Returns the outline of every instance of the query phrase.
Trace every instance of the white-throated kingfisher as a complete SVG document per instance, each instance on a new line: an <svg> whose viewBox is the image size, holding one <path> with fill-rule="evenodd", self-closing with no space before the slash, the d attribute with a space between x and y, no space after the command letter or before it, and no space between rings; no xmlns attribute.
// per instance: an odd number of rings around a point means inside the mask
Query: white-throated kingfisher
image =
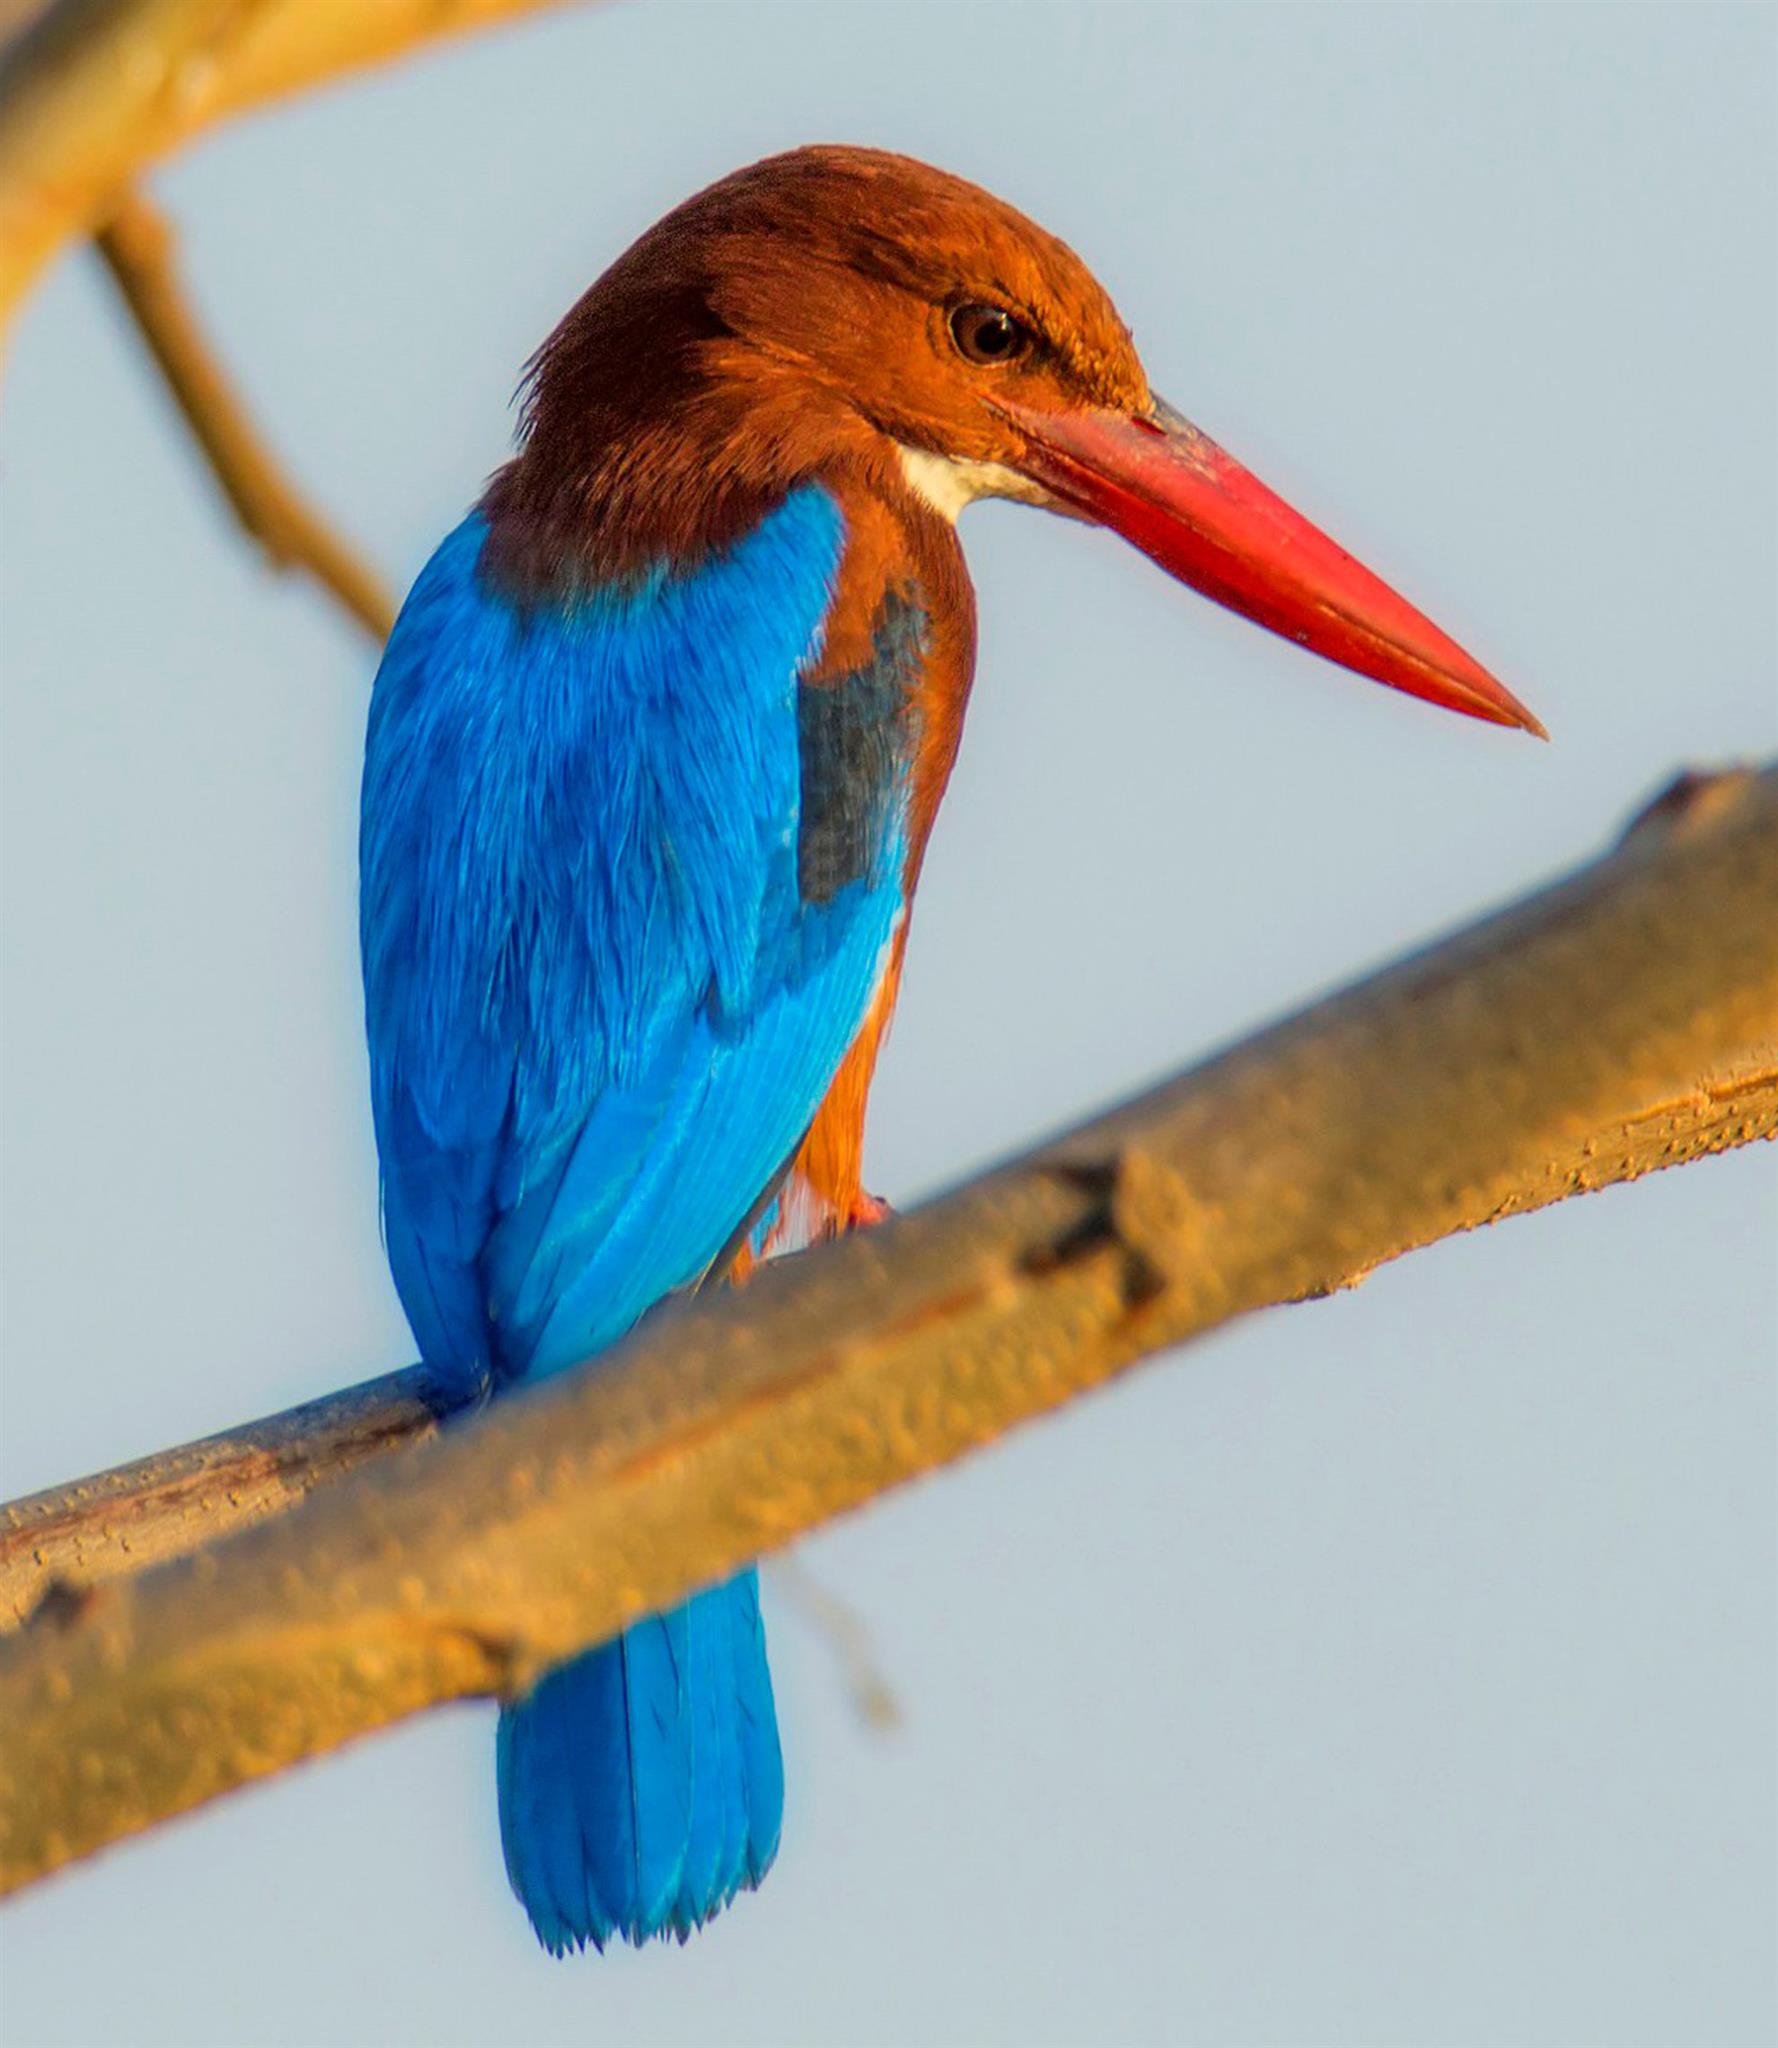
<svg viewBox="0 0 1778 2048"><path fill-rule="evenodd" d="M1111 300L1069 248L981 189L901 156L831 146L792 151L725 178L657 223L579 301L532 362L520 450L423 570L388 642L371 705L362 811L362 933L374 1111L392 1272L426 1363L468 1387L540 1378L599 1352L661 1298L873 1217L859 1174L866 1096L896 995L914 886L960 737L974 659L974 601L953 521L972 498L1001 495L1107 526L1216 601L1366 677L1494 723L1539 731L1534 718L1456 645L1156 397ZM550 1949L694 1929L767 1871L778 1842L784 1779L753 1570L553 1671L499 1720L499 1811L510 1880Z"/></svg>

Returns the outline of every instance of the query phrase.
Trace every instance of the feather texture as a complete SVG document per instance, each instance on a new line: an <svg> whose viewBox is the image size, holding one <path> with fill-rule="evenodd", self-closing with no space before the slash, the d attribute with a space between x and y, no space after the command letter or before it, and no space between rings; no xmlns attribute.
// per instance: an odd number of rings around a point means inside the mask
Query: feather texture
<svg viewBox="0 0 1778 2048"><path fill-rule="evenodd" d="M606 586L580 578L550 597L504 591L489 566L487 520L476 514L447 539L418 581L388 646L371 706L362 824L363 939L373 1098L391 1268L427 1363L471 1381L542 1377L600 1350L664 1295L699 1280L770 1192L872 1008L904 909L908 779L923 634L916 600L889 594L865 672L812 679L845 545L845 520L828 490L806 485L689 574L657 568ZM551 1949L692 1929L767 1869L777 1845L783 1778L755 1576L749 1572L554 1672L502 1715L498 1747L501 1823L511 1881Z"/></svg>

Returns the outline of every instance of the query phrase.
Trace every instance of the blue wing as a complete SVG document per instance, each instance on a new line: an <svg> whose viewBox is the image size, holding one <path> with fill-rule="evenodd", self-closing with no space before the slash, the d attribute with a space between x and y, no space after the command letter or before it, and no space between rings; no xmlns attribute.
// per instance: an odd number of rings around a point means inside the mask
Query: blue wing
<svg viewBox="0 0 1778 2048"><path fill-rule="evenodd" d="M872 655L856 672L812 682L804 674L831 599L844 534L836 502L813 487L793 494L740 543L694 572L522 607L483 579L484 522L466 521L427 566L391 638L371 706L362 827L362 930L374 1105L391 1267L427 1363L464 1381L546 1374L600 1349L661 1296L699 1277L745 1225L807 1127L870 1003L902 910L908 729L925 625L917 604L886 592ZM752 1572L561 1667L503 1712L498 1749L502 1829L512 1882L551 1949L696 1926L769 1866L777 1843L783 1774Z"/></svg>
<svg viewBox="0 0 1778 2048"><path fill-rule="evenodd" d="M824 687L812 718L800 677L820 637L844 537L832 496L808 486L698 572L526 607L487 586L478 567L487 528L472 517L440 548L405 607L380 670L370 719L363 815L363 938L373 1091L390 1258L427 1363L466 1375L546 1374L608 1343L654 1301L704 1272L795 1147L867 1009L901 905L906 750L893 743L920 653L902 602L871 671L851 692ZM875 745L862 804L855 760L842 812L830 785L846 756L848 703Z"/></svg>

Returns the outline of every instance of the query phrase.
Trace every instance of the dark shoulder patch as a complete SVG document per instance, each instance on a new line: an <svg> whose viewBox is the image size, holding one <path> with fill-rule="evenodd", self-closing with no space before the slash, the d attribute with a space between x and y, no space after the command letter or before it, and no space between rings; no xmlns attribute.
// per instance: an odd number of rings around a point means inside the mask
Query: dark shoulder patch
<svg viewBox="0 0 1778 2048"><path fill-rule="evenodd" d="M927 614L913 598L893 590L886 594L873 629L870 658L860 666L818 682L803 682L797 695L802 803L798 843L798 885L804 902L826 903L852 882L874 876L891 839L895 812L910 767L915 736L913 704L927 645Z"/></svg>

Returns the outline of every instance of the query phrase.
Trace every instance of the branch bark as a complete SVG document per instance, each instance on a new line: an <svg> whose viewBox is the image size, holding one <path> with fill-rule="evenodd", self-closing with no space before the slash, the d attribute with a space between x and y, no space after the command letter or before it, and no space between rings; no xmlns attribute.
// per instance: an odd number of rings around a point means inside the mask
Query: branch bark
<svg viewBox="0 0 1778 2048"><path fill-rule="evenodd" d="M272 99L392 58L429 40L510 19L562 0L53 0L53 4L16 8L0 53L0 326L27 291L40 268L64 241L90 231L117 206L145 169L221 119Z"/></svg>
<svg viewBox="0 0 1778 2048"><path fill-rule="evenodd" d="M0 1505L0 1636L23 1623L49 1592L64 1603L88 1587L184 1555L299 1504L315 1488L381 1455L426 1441L458 1410L450 1389L415 1365L175 1448ZM1451 1229L1475 1227L1778 1133L1778 1036L1773 1034L1700 1067L1690 1086L1676 1096L1663 1088L1552 1145L1513 1185L1479 1188ZM1362 1270L1325 1279L1317 1293L1356 1282Z"/></svg>
<svg viewBox="0 0 1778 2048"><path fill-rule="evenodd" d="M418 1366L361 1383L272 1416L0 1506L0 1633L22 1624L53 1586L64 1601L90 1586L177 1557L297 1504L319 1483L340 1476L384 1452L427 1440L456 1408L449 1391Z"/></svg>
<svg viewBox="0 0 1778 2048"><path fill-rule="evenodd" d="M285 478L203 335L177 279L172 231L158 211L141 195L132 195L99 227L94 243L181 413L240 524L276 568L303 568L326 588L380 646L394 624L395 608L384 585Z"/></svg>
<svg viewBox="0 0 1778 2048"><path fill-rule="evenodd" d="M917 1213L762 1273L737 1297L700 1298L654 1318L600 1361L326 1486L295 1513L129 1579L51 1595L0 1649L0 1885L6 1889L255 1778L450 1698L520 1692L553 1663L852 1507L1239 1313L1344 1286L1384 1260L1462 1228L1778 1131L1778 770L1681 784L1610 856L1554 888L1340 995Z"/></svg>

